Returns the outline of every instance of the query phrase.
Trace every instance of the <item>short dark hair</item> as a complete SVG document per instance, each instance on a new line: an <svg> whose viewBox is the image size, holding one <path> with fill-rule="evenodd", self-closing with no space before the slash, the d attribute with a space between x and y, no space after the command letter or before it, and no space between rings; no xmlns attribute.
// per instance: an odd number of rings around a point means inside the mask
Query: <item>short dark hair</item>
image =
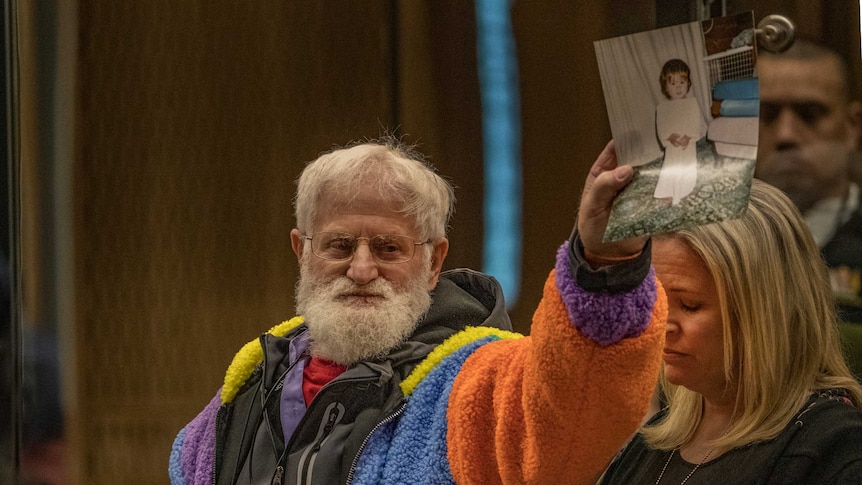
<svg viewBox="0 0 862 485"><path fill-rule="evenodd" d="M853 98L852 87L849 81L849 66L847 60L835 50L825 45L806 39L796 39L792 45L786 50L780 53L774 53L764 50L758 52L759 57L767 59L781 60L785 59L799 61L814 61L831 58L835 61L842 84L842 92L848 101Z"/></svg>

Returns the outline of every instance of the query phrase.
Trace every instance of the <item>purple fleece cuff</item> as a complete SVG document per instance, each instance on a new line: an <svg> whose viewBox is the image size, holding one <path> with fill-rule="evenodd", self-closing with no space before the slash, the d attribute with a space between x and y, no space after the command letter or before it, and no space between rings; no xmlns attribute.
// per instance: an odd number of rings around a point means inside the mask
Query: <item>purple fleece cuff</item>
<svg viewBox="0 0 862 485"><path fill-rule="evenodd" d="M650 268L646 278L631 291L620 293L613 293L602 291L590 292L578 286L570 269L568 252L569 244L567 241L558 249L556 261L556 285L566 308L570 320L581 333L602 346L607 346L623 339L640 335L649 325L657 295L654 269Z"/></svg>

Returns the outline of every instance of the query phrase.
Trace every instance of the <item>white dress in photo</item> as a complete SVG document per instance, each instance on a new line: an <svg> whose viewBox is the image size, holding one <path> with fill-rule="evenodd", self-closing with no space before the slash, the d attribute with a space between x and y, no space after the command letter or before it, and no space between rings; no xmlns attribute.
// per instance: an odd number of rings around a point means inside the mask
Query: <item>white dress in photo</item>
<svg viewBox="0 0 862 485"><path fill-rule="evenodd" d="M674 100L665 100L656 107L656 128L658 137L664 148L664 158L654 194L655 198L672 198L672 205L678 204L682 198L691 193L695 186L697 178L697 153L696 142L705 136L707 127L696 99L691 97ZM683 136L688 135L691 139L686 147L675 146L667 140L674 133Z"/></svg>

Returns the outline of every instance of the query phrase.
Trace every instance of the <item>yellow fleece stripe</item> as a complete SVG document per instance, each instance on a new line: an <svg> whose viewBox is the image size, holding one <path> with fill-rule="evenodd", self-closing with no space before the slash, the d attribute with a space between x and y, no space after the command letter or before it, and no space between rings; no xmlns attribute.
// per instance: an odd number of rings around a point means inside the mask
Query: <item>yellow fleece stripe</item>
<svg viewBox="0 0 862 485"><path fill-rule="evenodd" d="M439 364L444 358L460 348L474 341L490 336L495 336L501 339L515 339L523 337L523 335L516 333L490 327L466 327L465 329L455 334L447 339L433 350L411 373L401 384L402 393L406 396L411 395L415 388L435 366Z"/></svg>
<svg viewBox="0 0 862 485"><path fill-rule="evenodd" d="M263 351L257 338L245 344L236 354L226 372L224 383L221 394L221 403L225 404L232 401L242 386L252 373L255 367L263 361ZM271 328L267 333L280 337L285 335L291 330L302 324L304 320L300 315Z"/></svg>

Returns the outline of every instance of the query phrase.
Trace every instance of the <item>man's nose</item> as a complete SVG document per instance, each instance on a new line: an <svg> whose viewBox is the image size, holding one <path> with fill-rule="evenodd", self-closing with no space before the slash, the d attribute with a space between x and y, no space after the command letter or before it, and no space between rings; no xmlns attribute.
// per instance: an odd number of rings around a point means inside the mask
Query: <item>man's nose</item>
<svg viewBox="0 0 862 485"><path fill-rule="evenodd" d="M806 125L802 119L789 107L786 106L781 108L777 116L772 124L776 146L780 148L793 148L797 147L804 132Z"/></svg>
<svg viewBox="0 0 862 485"><path fill-rule="evenodd" d="M378 265L372 254L368 241L357 240L357 244L346 275L351 279L358 284L366 284L374 280L379 276Z"/></svg>

